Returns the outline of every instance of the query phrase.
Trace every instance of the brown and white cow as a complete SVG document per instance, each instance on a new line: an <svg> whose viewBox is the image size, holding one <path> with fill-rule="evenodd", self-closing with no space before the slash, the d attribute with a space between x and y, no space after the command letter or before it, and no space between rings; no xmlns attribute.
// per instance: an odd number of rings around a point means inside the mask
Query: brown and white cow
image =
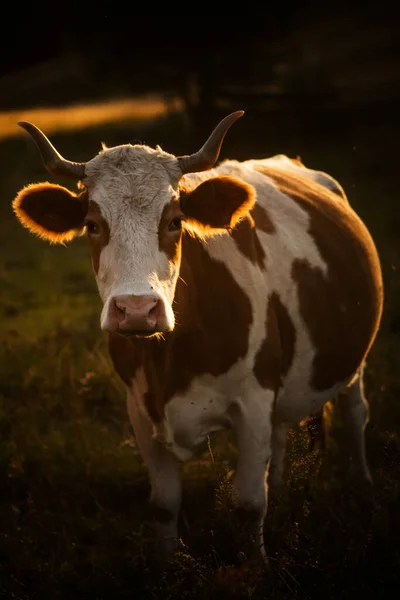
<svg viewBox="0 0 400 600"><path fill-rule="evenodd" d="M364 431L369 412L363 391L362 365L378 330L382 310L383 288L378 254L368 230L350 206L340 185L330 176L281 155L262 160L226 161L214 168L226 130L244 113L238 110L221 121L202 148L193 155L178 157L144 145L124 145L104 149L88 163L74 163L61 157L43 133L30 123L19 123L34 139L47 169L52 175L71 177L80 182L80 193L49 183L30 184L19 192L12 206L21 224L50 242L66 242L87 229L97 283L103 306L100 327L109 334L109 349L116 370L126 385L129 415L151 482L151 501L158 509L158 531L163 550L169 555L175 547L181 496L180 463L191 458L194 448L212 432L232 427L238 443L238 461L233 487L234 502L254 516L254 540L264 554L262 525L266 511L266 470L271 493L277 494L282 484L287 424L304 419L341 391L348 390L348 416L352 426L352 460L360 479L370 480L364 445Z"/></svg>

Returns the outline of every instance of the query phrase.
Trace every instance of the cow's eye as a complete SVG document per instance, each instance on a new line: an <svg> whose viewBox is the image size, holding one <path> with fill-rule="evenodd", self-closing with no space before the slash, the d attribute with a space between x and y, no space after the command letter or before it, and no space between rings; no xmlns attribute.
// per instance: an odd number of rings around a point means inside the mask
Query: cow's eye
<svg viewBox="0 0 400 600"><path fill-rule="evenodd" d="M181 229L182 225L182 218L180 217L176 217L170 222L168 226L168 230L172 232L173 231L177 231Z"/></svg>
<svg viewBox="0 0 400 600"><path fill-rule="evenodd" d="M99 226L96 222L89 220L85 223L87 233L90 235L99 233Z"/></svg>

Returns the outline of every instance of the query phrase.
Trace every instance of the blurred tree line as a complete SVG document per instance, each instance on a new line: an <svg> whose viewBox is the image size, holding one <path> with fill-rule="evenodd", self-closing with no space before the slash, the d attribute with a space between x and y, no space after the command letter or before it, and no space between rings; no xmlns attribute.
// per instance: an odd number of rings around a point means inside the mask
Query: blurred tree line
<svg viewBox="0 0 400 600"><path fill-rule="evenodd" d="M382 10L383 6L364 2L337 0L333 5L314 1L289 7L284 3L273 3L263 15L245 14L194 16L136 16L130 11L126 17L115 16L99 9L96 18L76 20L65 18L53 24L48 15L36 15L35 24L28 18L21 20L7 44L7 52L0 53L0 108L9 109L33 105L56 104L134 95L153 92L180 96L191 112L213 109L242 108L255 111L296 106L301 110L316 107L356 107L368 104L397 103L400 99L400 27L393 8ZM238 11L233 4L230 12Z"/></svg>

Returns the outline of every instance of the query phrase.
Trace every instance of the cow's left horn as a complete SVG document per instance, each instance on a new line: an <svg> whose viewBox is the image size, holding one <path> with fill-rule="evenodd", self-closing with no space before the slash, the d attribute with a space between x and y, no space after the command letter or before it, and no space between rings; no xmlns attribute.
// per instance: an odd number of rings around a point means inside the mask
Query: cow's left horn
<svg viewBox="0 0 400 600"><path fill-rule="evenodd" d="M33 138L37 146L43 161L45 167L49 173L57 177L65 177L72 178L76 180L82 180L85 174L85 163L72 162L63 158L54 147L43 132L36 126L29 122L22 121L17 124L27 131Z"/></svg>
<svg viewBox="0 0 400 600"><path fill-rule="evenodd" d="M232 113L225 117L216 127L200 150L192 155L178 157L179 165L183 174L187 173L203 171L212 168L218 159L223 141L226 134L229 129L234 122L244 115L244 111L240 110Z"/></svg>

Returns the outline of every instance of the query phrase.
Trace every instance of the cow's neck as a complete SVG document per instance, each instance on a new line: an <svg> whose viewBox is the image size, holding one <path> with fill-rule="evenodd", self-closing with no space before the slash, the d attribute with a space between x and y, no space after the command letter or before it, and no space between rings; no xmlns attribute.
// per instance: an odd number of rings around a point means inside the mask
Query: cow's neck
<svg viewBox="0 0 400 600"><path fill-rule="evenodd" d="M235 362L247 354L249 331L252 320L252 312L250 300L233 278L226 266L221 262L212 260L200 240L185 235L183 240L181 270L177 284L173 307L176 318L175 329L161 338L141 339L110 335L110 352L115 368L125 383L130 385L138 370L143 367L145 372L148 387L145 398L147 406L152 408L151 418L155 421L159 421L163 418L165 404L174 394L186 392L194 378L206 374L217 376L228 371Z"/></svg>

